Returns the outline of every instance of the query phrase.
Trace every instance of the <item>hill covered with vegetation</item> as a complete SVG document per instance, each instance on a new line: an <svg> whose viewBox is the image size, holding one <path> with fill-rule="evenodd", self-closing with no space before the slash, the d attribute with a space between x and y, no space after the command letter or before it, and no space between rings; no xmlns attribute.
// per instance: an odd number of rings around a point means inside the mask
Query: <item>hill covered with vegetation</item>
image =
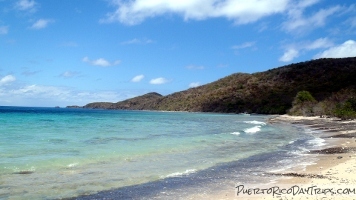
<svg viewBox="0 0 356 200"><path fill-rule="evenodd" d="M84 106L83 107L83 108L102 109L121 109L126 110L124 109L135 110L151 110L150 108L156 107L157 101L159 101L163 96L160 94L153 92L147 94L129 99L119 102L115 103L103 102L98 102L90 103Z"/></svg>
<svg viewBox="0 0 356 200"><path fill-rule="evenodd" d="M109 103L105 102L88 104L83 108L150 110L183 111L212 112L239 113L282 114L287 113L292 107L296 109L293 103L299 91L308 91L312 96L314 100L313 106L318 105L314 112L313 107L311 114L323 114L324 111L317 112L317 110L326 109L322 106L332 106L336 107L336 104L344 102L355 96L356 84L356 58L343 58L341 59L321 59L293 64L273 69L267 71L250 74L242 73L237 73L208 84L194 88L164 96L156 93L152 93L115 103Z"/></svg>

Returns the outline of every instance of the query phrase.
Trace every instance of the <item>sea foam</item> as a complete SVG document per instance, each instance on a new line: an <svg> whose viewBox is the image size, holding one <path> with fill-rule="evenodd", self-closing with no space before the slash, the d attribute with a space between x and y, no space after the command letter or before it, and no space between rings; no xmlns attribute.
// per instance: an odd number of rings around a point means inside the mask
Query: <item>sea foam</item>
<svg viewBox="0 0 356 200"><path fill-rule="evenodd" d="M264 122L254 120L252 121L244 121L244 123L251 124L262 125L266 125L266 123Z"/></svg>
<svg viewBox="0 0 356 200"><path fill-rule="evenodd" d="M175 177L180 177L186 175L190 175L188 174L194 173L198 170L194 169L187 169L186 171L182 172L177 172L167 175L166 178Z"/></svg>
<svg viewBox="0 0 356 200"><path fill-rule="evenodd" d="M315 138L313 139L308 141L307 143L314 146L315 147L320 147L325 145L325 140L320 138Z"/></svg>
<svg viewBox="0 0 356 200"><path fill-rule="evenodd" d="M229 134L236 135L240 135L240 132L233 132Z"/></svg>
<svg viewBox="0 0 356 200"><path fill-rule="evenodd" d="M253 134L258 132L261 131L261 126L255 126L251 128L244 129L244 132L249 134Z"/></svg>
<svg viewBox="0 0 356 200"><path fill-rule="evenodd" d="M79 163L70 163L72 164L68 164L67 167L68 168L72 168L76 167Z"/></svg>

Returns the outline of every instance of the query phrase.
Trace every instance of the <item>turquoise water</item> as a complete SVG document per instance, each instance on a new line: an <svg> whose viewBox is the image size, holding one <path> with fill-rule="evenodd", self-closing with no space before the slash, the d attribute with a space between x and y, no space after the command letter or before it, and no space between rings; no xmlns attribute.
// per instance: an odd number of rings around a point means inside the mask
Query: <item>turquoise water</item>
<svg viewBox="0 0 356 200"><path fill-rule="evenodd" d="M150 182L166 178L192 174L219 164L234 161L258 154L277 150L304 136L294 129L278 126L272 126L266 123L268 116L256 115L242 115L197 113L95 110L75 109L8 107L0 107L0 199L50 199L70 197L94 193L99 191Z"/></svg>

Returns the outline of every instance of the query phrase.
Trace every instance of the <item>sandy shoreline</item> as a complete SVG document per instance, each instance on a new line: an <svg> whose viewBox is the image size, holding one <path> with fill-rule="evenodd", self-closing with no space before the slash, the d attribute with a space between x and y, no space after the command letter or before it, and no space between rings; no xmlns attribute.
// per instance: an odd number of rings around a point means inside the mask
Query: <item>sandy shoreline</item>
<svg viewBox="0 0 356 200"><path fill-rule="evenodd" d="M307 167L303 172L295 171L295 173L300 174L317 175L317 177L286 177L280 180L277 184L296 184L301 186L306 185L313 185L320 188L330 189L339 194L329 195L321 195L318 197L314 195L307 194L303 195L297 195L296 198L302 198L315 199L325 197L333 199L356 199L356 193L354 192L356 187L356 121L344 121L334 118L306 117L296 117L283 115L269 120L272 122L285 122L304 125L309 128L320 131L319 137L323 138L326 144L321 150L311 151L310 154L316 154L318 159L316 163ZM341 195L337 189L343 189L351 189L353 190L352 194Z"/></svg>
<svg viewBox="0 0 356 200"><path fill-rule="evenodd" d="M215 183L200 191L191 191L188 196L165 196L170 199L231 199L356 199L356 121L342 121L332 118L308 117L296 117L284 115L269 118L268 124L281 124L302 127L307 130L311 130L311 134L317 138L322 138L324 145L317 149L306 152L303 156L304 161L310 159L312 164L306 166L301 163L296 163L293 167L279 171L265 171L256 176L264 180L257 184L251 185L236 185L236 180L230 169L220 175L232 176L230 178L218 179L214 180L215 182L219 180L219 183ZM169 186L177 189L179 194L179 183L189 188L189 184L195 184L193 180L188 177L182 182L176 182L172 185L165 185L165 180L161 180L162 184L143 184L136 188L149 194L149 191L139 189L146 188L151 188L155 191L155 187L159 188ZM79 199L114 199L123 193L119 191L114 190L92 195L79 197ZM262 195L260 190L259 194L242 194L241 191L238 197L235 189L235 185L240 189L262 189L267 193L270 188L276 191L275 196L271 193ZM209 169L196 175L199 180L204 177L206 172L210 177ZM276 190L277 187L286 191L288 190L296 194L279 194L281 190ZM160 196L153 195L154 199L164 199L164 191ZM343 192L350 193L347 195L337 194L339 188ZM327 194L315 194L315 190L327 192ZM145 193L142 193L142 199L150 199L145 197ZM331 192L336 192L332 196ZM219 168L219 171L225 169ZM302 192L309 189L307 192Z"/></svg>
<svg viewBox="0 0 356 200"><path fill-rule="evenodd" d="M262 190L259 191L260 194L254 194L252 190L250 195L241 193L236 197L237 191L226 190L210 196L207 196L203 199L356 199L356 121L343 121L333 118L307 117L299 117L284 115L270 118L269 123L283 123L300 125L306 128L318 132L314 134L324 140L325 144L318 150L312 150L304 156L312 156L317 158L316 162L306 167L302 168L296 162L296 167L276 173L269 173L274 177L279 177L276 182L268 184L254 185L244 186L244 189L266 189L273 188L276 192L273 197L273 192L268 194L262 194ZM277 187L280 189L286 189L282 192L278 192ZM242 189L241 185L238 189ZM264 193L269 191L265 190Z"/></svg>

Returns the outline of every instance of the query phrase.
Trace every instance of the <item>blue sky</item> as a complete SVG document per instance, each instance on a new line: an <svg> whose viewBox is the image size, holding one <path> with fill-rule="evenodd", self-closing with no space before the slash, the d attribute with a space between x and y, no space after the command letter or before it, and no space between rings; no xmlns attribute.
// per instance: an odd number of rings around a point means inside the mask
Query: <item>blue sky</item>
<svg viewBox="0 0 356 200"><path fill-rule="evenodd" d="M150 92L157 92L164 95L209 83L236 72L252 73L263 71L292 63L322 58L356 57L356 2L349 0L340 1L322 0L144 0L60 0L55 1L41 0L0 0L0 105L15 106L51 106L82 105L96 101L104 101L115 102Z"/></svg>

